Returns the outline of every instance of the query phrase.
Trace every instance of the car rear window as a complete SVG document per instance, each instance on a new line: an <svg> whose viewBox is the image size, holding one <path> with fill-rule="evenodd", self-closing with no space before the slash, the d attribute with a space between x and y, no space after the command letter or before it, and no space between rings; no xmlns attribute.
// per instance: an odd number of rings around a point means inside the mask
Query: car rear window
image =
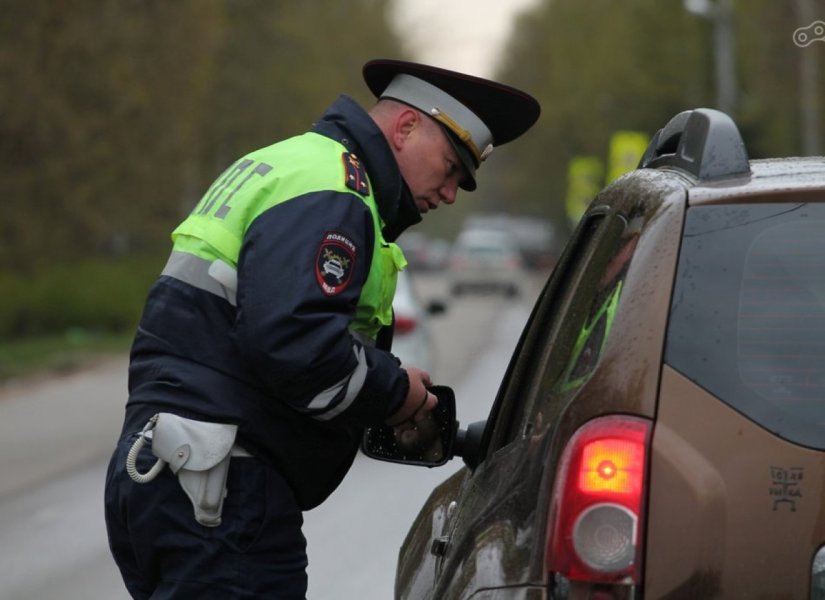
<svg viewBox="0 0 825 600"><path fill-rule="evenodd" d="M825 448L825 282L825 204L759 204L751 205L697 206L688 210L673 297L665 357L667 363L735 409L785 439L814 448Z"/></svg>

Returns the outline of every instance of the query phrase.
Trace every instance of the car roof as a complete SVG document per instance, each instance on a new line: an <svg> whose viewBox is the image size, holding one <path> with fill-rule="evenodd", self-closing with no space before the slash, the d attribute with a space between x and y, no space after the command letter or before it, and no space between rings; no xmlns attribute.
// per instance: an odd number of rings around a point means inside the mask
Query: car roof
<svg viewBox="0 0 825 600"><path fill-rule="evenodd" d="M640 171L659 171L665 173L678 173L678 178L686 184L689 205L718 203L753 202L803 202L823 200L822 193L825 188L825 157L781 158L750 160L742 137L736 125L729 115L714 109L699 108L679 113L654 135L640 162Z"/></svg>
<svg viewBox="0 0 825 600"><path fill-rule="evenodd" d="M750 160L750 173L733 178L713 179L699 182L689 190L688 196L690 205L715 203L773 201L780 200L777 196L792 195L797 201L825 200L825 157L798 157L794 158L779 158Z"/></svg>

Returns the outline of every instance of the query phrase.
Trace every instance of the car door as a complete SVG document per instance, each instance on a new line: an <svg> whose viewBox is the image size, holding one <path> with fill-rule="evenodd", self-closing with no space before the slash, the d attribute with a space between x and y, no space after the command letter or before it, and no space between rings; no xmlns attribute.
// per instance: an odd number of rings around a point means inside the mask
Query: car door
<svg viewBox="0 0 825 600"><path fill-rule="evenodd" d="M552 444L551 426L567 399L582 385L599 360L621 290L621 273L625 270L638 236L627 237L628 219L605 206L592 209L575 234L559 264L537 302L512 359L485 430L483 459L473 472L464 474L441 541L433 548L440 556L433 598L529 599L545 587L542 570L536 568L536 557L543 553L548 478L545 472ZM557 401L548 400L541 383L552 379ZM618 257L625 261L614 273Z"/></svg>
<svg viewBox="0 0 825 600"><path fill-rule="evenodd" d="M433 492L414 524L400 552L396 589L397 598L470 598L499 599L530 598L533 593L545 594L549 588L545 556L549 502L559 454L578 427L594 417L613 413L653 417L661 366L661 353L686 198L684 180L671 174L647 172L620 185L609 187L595 200L575 231L539 298L523 331L493 405L477 452L472 455L470 463Z"/></svg>

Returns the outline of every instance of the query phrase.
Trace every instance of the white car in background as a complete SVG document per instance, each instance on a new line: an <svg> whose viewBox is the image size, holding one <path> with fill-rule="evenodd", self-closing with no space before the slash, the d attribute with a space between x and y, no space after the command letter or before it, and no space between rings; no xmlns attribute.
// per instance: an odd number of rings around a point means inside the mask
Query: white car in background
<svg viewBox="0 0 825 600"><path fill-rule="evenodd" d="M434 301L424 306L416 293L410 273L406 271L400 271L398 277L395 296L393 302L395 321L392 349L392 353L401 360L402 364L414 366L424 369L434 376L434 370L437 364L434 354L435 350L430 336L429 325L430 316L444 312L445 307L442 303Z"/></svg>
<svg viewBox="0 0 825 600"><path fill-rule="evenodd" d="M522 292L527 280L527 273L523 257L515 238L508 232L490 229L469 229L460 233L452 247L448 267L449 284L452 294L457 296L469 291L498 291L512 297L518 296Z"/></svg>
<svg viewBox="0 0 825 600"><path fill-rule="evenodd" d="M449 254L450 244L446 239L429 237L426 233L418 231L406 231L396 240L408 261L408 269L414 273L420 271L439 271L445 267Z"/></svg>

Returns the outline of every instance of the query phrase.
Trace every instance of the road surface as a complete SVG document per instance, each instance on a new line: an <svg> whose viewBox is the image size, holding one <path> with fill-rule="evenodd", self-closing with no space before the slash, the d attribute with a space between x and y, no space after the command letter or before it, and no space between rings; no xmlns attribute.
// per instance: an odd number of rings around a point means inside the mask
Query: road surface
<svg viewBox="0 0 825 600"><path fill-rule="evenodd" d="M106 461L118 435L126 390L126 356L116 356L80 373L0 387L0 560L0 600L44 600L78 598L89 600L124 600L128 598L107 548L102 512L103 485ZM344 482L324 505L305 514L305 532L308 542L310 588L307 596L312 600L336 599L385 600L392 597L394 570L398 549L408 528L433 486L462 466L458 459L438 469L389 465L360 456ZM447 313L433 321L437 357L436 380L455 388L461 424L485 418L532 303L532 297L517 302L489 296L450 300ZM443 295L443 285L435 278L416 281L425 298Z"/></svg>

